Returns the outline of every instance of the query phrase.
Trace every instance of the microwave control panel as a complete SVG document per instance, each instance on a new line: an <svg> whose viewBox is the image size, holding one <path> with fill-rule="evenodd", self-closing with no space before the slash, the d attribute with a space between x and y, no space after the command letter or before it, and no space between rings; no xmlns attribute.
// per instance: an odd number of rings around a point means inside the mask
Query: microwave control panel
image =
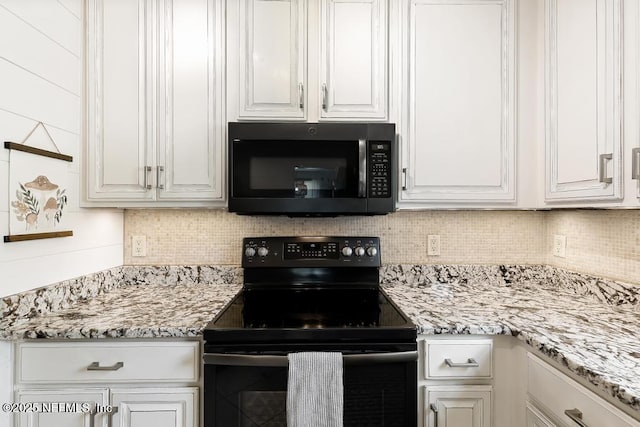
<svg viewBox="0 0 640 427"><path fill-rule="evenodd" d="M371 141L369 147L369 197L376 198L386 198L391 197L391 176L390 153L391 147L389 142L379 142Z"/></svg>

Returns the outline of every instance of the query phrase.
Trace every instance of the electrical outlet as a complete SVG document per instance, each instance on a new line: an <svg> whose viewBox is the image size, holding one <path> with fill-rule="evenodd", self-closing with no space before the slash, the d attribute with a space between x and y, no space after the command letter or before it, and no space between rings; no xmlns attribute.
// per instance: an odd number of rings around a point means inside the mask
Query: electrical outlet
<svg viewBox="0 0 640 427"><path fill-rule="evenodd" d="M146 236L142 235L133 235L132 238L132 257L145 257L147 252L146 241Z"/></svg>
<svg viewBox="0 0 640 427"><path fill-rule="evenodd" d="M565 258L566 256L566 236L564 235L554 235L553 246L553 255L557 257L560 257Z"/></svg>
<svg viewBox="0 0 640 427"><path fill-rule="evenodd" d="M440 240L440 235L428 235L427 238L427 255L430 256L439 256L440 254L441 247Z"/></svg>

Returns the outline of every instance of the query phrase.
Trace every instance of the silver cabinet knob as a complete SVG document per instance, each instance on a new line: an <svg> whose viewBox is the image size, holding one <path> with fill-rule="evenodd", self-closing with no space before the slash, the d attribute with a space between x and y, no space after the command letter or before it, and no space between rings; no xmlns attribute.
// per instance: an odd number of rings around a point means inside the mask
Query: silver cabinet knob
<svg viewBox="0 0 640 427"><path fill-rule="evenodd" d="M365 253L365 249L361 247L356 247L355 250L355 255L359 257L363 256Z"/></svg>
<svg viewBox="0 0 640 427"><path fill-rule="evenodd" d="M262 247L258 248L257 252L260 257L266 257L269 252L267 248L265 247Z"/></svg>
<svg viewBox="0 0 640 427"><path fill-rule="evenodd" d="M372 257L376 256L378 252L376 248L374 247L368 247L366 251L368 256Z"/></svg>
<svg viewBox="0 0 640 427"><path fill-rule="evenodd" d="M256 250L252 247L247 247L245 251L245 256L250 257L251 257L255 256L256 252Z"/></svg>
<svg viewBox="0 0 640 427"><path fill-rule="evenodd" d="M345 246L342 250L342 254L346 257L350 257L352 255L353 251L351 247Z"/></svg>

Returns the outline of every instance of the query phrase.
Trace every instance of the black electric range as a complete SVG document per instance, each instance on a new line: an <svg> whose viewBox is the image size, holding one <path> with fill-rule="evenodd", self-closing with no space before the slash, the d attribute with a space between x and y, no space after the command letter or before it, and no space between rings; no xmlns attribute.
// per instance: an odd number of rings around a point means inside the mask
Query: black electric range
<svg viewBox="0 0 640 427"><path fill-rule="evenodd" d="M321 342L332 341L389 342L416 342L416 327L379 286L380 243L378 238L346 237L271 237L267 238L244 238L243 245L244 284L241 291L204 329L204 340L208 343Z"/></svg>
<svg viewBox="0 0 640 427"><path fill-rule="evenodd" d="M379 286L380 242L377 237L266 237L243 239L242 260L244 279L242 289L204 329L204 427L261 426L286 426L287 355L292 352L315 351L339 352L343 355L344 373L344 426L366 425L407 427L417 425L417 339L416 327Z"/></svg>

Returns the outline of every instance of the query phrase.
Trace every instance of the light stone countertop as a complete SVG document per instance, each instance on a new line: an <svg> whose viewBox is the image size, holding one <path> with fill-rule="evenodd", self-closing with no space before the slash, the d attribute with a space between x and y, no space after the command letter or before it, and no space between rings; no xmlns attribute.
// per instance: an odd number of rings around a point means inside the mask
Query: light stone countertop
<svg viewBox="0 0 640 427"><path fill-rule="evenodd" d="M640 308L637 297L640 289L543 266L488 267L464 266L386 266L381 271L381 285L394 301L417 325L419 334L469 334L512 335L527 343L535 350L557 361L604 392L640 413ZM177 266L177 273L150 274L146 280L127 278L127 272L118 277L126 282L54 310L11 319L7 316L0 320L0 339L59 338L77 339L102 338L192 337L201 335L203 328L239 290L241 281L236 271L233 275L216 273L207 280L192 271L183 275ZM159 280L169 278L172 284L155 284ZM44 299L41 294L35 301Z"/></svg>

